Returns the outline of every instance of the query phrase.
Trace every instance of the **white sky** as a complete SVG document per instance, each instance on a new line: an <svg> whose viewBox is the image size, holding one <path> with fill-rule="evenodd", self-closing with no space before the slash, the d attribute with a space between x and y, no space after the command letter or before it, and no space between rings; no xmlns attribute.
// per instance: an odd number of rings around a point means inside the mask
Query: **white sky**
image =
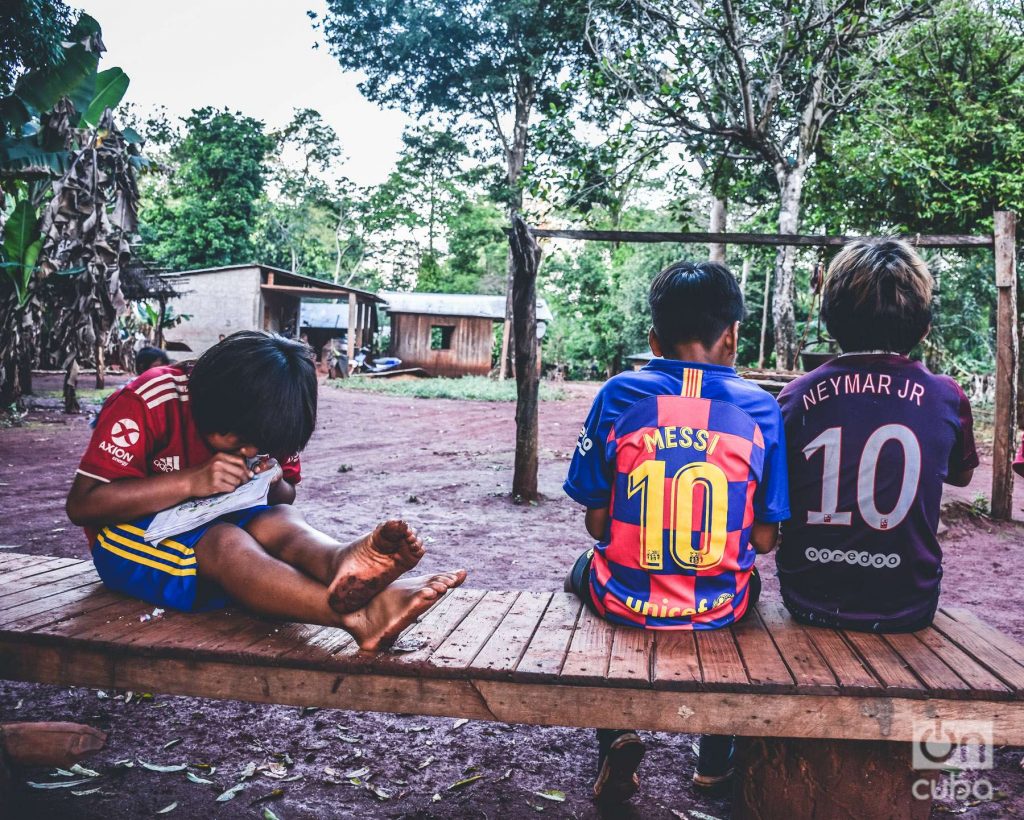
<svg viewBox="0 0 1024 820"><path fill-rule="evenodd" d="M132 80L125 99L145 110L161 105L174 117L204 106L227 107L264 121L270 127L281 127L290 120L293 108L309 107L318 110L339 135L347 160L344 172L360 186L381 183L391 169L401 146L400 135L409 120L402 112L381 109L364 99L357 90L358 75L343 72L324 45L313 50L319 36L306 14L307 9L323 14L324 0L138 0L78 0L82 8L100 22L107 51L100 67L120 66Z"/></svg>

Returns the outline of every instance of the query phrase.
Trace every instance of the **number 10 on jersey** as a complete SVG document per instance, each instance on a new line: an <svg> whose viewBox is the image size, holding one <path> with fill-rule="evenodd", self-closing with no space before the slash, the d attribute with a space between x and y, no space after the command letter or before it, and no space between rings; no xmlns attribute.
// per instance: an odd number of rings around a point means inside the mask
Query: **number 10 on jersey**
<svg viewBox="0 0 1024 820"><path fill-rule="evenodd" d="M705 462L696 462L684 466L676 472L668 488L670 499L670 552L677 566L686 569L707 569L720 563L724 555L728 534L728 478L719 466ZM640 566L646 569L659 570L664 568L664 517L666 482L666 463L649 459L628 474L627 498L640 494ZM702 499L699 546L694 549L692 541L695 499L698 489L702 490Z"/></svg>

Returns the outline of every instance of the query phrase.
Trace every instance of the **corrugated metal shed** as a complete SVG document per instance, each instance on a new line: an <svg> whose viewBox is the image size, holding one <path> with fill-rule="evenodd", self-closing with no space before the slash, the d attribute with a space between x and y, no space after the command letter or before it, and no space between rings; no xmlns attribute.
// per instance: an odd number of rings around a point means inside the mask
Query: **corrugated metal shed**
<svg viewBox="0 0 1024 820"><path fill-rule="evenodd" d="M497 321L504 321L506 300L504 296L468 294L453 294L383 291L378 294L386 303L386 309L391 313L396 313L487 318ZM539 321L551 323L554 318L544 299L537 299L537 317Z"/></svg>

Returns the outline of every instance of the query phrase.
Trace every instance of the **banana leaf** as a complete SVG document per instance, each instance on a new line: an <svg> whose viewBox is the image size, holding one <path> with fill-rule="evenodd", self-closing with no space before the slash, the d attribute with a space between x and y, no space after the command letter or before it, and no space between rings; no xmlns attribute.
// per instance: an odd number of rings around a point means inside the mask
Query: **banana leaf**
<svg viewBox="0 0 1024 820"><path fill-rule="evenodd" d="M96 77L94 95L79 122L79 127L96 125L107 108L115 108L124 96L129 85L129 78L120 67L114 67L98 73Z"/></svg>

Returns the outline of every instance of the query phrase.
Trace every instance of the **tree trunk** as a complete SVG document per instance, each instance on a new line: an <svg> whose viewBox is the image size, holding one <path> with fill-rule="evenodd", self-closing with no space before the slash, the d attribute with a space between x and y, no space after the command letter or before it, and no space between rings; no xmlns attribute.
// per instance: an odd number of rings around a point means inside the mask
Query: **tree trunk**
<svg viewBox="0 0 1024 820"><path fill-rule="evenodd" d="M767 267L765 274L760 337L758 364L758 368L763 368L765 365L765 353L769 298L771 283L771 267Z"/></svg>
<svg viewBox="0 0 1024 820"><path fill-rule="evenodd" d="M740 290L745 300L751 265L751 260L748 256L743 259L742 265L740 283Z"/></svg>
<svg viewBox="0 0 1024 820"><path fill-rule="evenodd" d="M795 246L781 246L777 254L772 313L774 323L777 366L782 369L794 369L797 357L794 302L796 250ZM799 227L802 188L806 170L803 165L776 169L780 192L779 234L796 234Z"/></svg>
<svg viewBox="0 0 1024 820"><path fill-rule="evenodd" d="M515 501L535 501L538 497L537 482L538 460L538 409L539 387L536 305L536 281L541 251L525 222L518 216L513 219L510 240L510 254L513 260L513 303L517 397L516 420L516 446L512 494Z"/></svg>
<svg viewBox="0 0 1024 820"><path fill-rule="evenodd" d="M95 363L96 367L95 376L95 387L98 391L105 388L105 344L101 343L97 343L95 350Z"/></svg>
<svg viewBox="0 0 1024 820"><path fill-rule="evenodd" d="M721 233L726 231L727 221L727 201L723 198L715 197L712 202L709 224L709 232L714 233ZM725 264L726 260L726 245L722 243L710 243L709 248L709 261Z"/></svg>
<svg viewBox="0 0 1024 820"><path fill-rule="evenodd" d="M77 358L72 358L69 364L66 365L63 387L64 411L67 414L75 414L79 413L81 409L77 397L77 383L79 370Z"/></svg>

